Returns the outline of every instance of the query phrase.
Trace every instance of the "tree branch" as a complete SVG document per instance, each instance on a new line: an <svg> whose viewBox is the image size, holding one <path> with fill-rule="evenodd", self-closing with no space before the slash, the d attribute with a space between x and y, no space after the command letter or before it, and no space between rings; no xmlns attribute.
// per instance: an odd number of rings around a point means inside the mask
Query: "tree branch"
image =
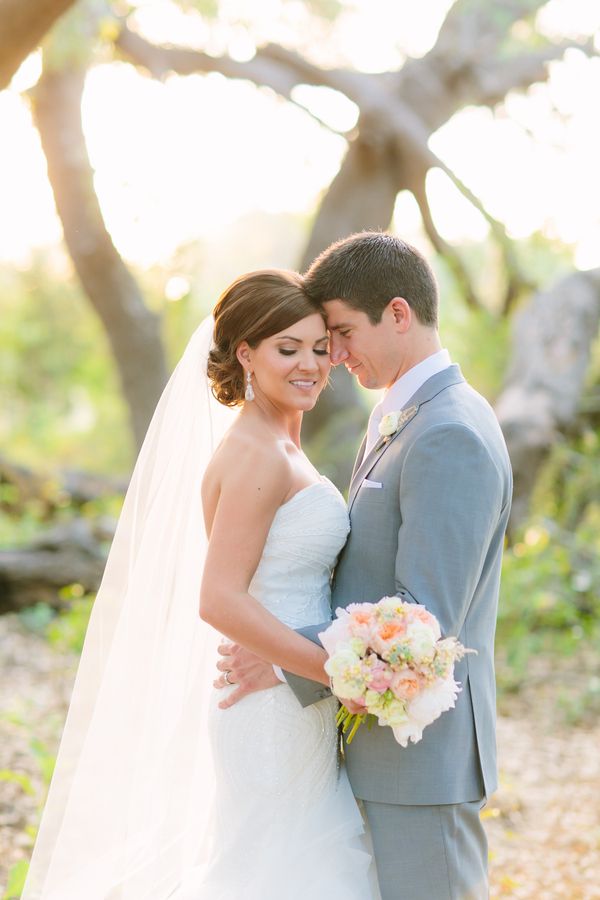
<svg viewBox="0 0 600 900"><path fill-rule="evenodd" d="M503 224L489 213L482 202L442 160L436 157L437 161L436 166L442 170L462 194L481 214L488 223L492 236L498 245L502 254L507 276L507 283L503 303L503 314L507 316L519 295L527 289L533 289L537 286L534 281L525 274L517 257L514 243L509 237Z"/></svg>
<svg viewBox="0 0 600 900"><path fill-rule="evenodd" d="M140 446L167 377L158 317L146 307L136 282L117 251L106 228L94 188L93 173L87 152L81 119L81 101L85 72L70 67L46 70L32 93L34 116L48 165L48 174L69 252L84 289L103 324L117 364L136 442Z"/></svg>
<svg viewBox="0 0 600 900"><path fill-rule="evenodd" d="M477 102L483 105L494 106L503 101L510 91L528 89L533 83L542 83L548 80L549 74L548 63L560 60L567 49L578 49L590 56L597 55L592 39L584 42L567 41L550 45L540 51L525 53L475 67L474 75L479 84L479 98Z"/></svg>
<svg viewBox="0 0 600 900"><path fill-rule="evenodd" d="M7 87L15 73L25 58L36 48L43 37L58 18L70 7L74 4L75 0L13 0L0 0L0 21L3 25L0 29L0 90Z"/></svg>
<svg viewBox="0 0 600 900"><path fill-rule="evenodd" d="M533 16L548 0L503 0L502 4L492 3L487 0L456 0L443 22L431 52L435 55L452 56L457 60L479 56L483 58L496 51L500 43L504 41L515 23Z"/></svg>
<svg viewBox="0 0 600 900"><path fill-rule="evenodd" d="M268 87L310 115L321 125L336 134L343 134L293 97L293 89L300 84L333 87L334 78L328 80L328 70L321 70L304 60L296 53L271 44L258 49L254 57L247 61L238 61L226 56L215 57L198 50L168 45L158 45L151 43L124 24L115 42L116 46L131 62L144 68L154 78L162 80L170 73L182 75L217 72L229 78L249 81L260 87Z"/></svg>
<svg viewBox="0 0 600 900"><path fill-rule="evenodd" d="M434 248L446 261L468 305L474 309L482 309L482 304L477 296L467 269L460 255L439 233L434 222L426 192L425 175L419 179L412 180L408 187L417 201L426 233Z"/></svg>

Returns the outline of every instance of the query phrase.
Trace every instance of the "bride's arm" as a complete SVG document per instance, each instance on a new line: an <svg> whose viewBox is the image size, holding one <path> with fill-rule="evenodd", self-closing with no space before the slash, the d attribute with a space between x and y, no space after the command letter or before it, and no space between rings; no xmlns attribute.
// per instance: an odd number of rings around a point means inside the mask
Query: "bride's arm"
<svg viewBox="0 0 600 900"><path fill-rule="evenodd" d="M293 673L325 684L330 683L323 667L326 657L324 650L282 623L249 594L249 586L260 560L270 526L277 510L284 500L290 485L289 467L284 457L276 458L259 448L245 453L243 459L231 467L223 479L210 535L200 595L200 617L222 634L264 659Z"/></svg>

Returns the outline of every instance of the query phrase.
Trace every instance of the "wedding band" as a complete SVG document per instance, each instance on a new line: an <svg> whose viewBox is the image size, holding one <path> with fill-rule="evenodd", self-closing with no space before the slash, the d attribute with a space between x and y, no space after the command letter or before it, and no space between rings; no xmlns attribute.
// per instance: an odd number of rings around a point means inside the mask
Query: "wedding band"
<svg viewBox="0 0 600 900"><path fill-rule="evenodd" d="M227 684L231 685L235 684L229 680L229 675L232 670L226 670L224 673L224 679Z"/></svg>

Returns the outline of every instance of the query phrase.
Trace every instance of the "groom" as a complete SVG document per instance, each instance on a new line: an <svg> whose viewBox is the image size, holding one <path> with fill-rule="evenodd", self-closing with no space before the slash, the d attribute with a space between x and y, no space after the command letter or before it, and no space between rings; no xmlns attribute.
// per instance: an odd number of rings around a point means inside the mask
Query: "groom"
<svg viewBox="0 0 600 900"><path fill-rule="evenodd" d="M390 234L364 231L332 245L310 266L305 285L316 306L325 312L331 336L331 362L344 365L364 388L386 391L373 411L356 461L349 492L351 533L335 569L332 609L394 595L423 605L438 618L444 636L453 635L478 654L469 654L456 666L455 677L463 685L455 707L427 728L420 743L403 748L395 742L391 728L363 726L345 752L349 777L356 796L363 801L373 840L382 900L482 900L487 897L487 844L479 816L480 808L496 787L494 641L503 542L510 508L512 483L509 459L502 435L491 407L467 382L440 343L438 332L438 293L432 270L417 250ZM232 701L272 681L272 673L234 646L219 666L231 673L228 679L241 684ZM329 693L324 686L287 674L287 681L305 707ZM303 633L315 640L325 624Z"/></svg>

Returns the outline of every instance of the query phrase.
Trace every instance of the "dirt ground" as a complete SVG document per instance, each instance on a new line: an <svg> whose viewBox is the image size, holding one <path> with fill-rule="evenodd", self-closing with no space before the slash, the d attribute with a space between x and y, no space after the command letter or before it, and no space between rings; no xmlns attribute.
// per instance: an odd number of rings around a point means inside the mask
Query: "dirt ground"
<svg viewBox="0 0 600 900"><path fill-rule="evenodd" d="M551 672L546 679L538 677L526 696L503 702L503 714L499 717L498 732L501 785L483 813L490 849L491 897L534 900L600 900L600 720L588 718L586 724L568 727L556 709ZM16 616L0 616L0 897L5 891L8 870L14 863L29 856L31 841L24 829L36 821L38 803L43 791L40 768L54 751L66 708L77 661L57 654L42 639L24 629ZM31 779L32 795L18 781L6 780L6 770L19 772ZM33 736L39 741L36 754L31 749Z"/></svg>

